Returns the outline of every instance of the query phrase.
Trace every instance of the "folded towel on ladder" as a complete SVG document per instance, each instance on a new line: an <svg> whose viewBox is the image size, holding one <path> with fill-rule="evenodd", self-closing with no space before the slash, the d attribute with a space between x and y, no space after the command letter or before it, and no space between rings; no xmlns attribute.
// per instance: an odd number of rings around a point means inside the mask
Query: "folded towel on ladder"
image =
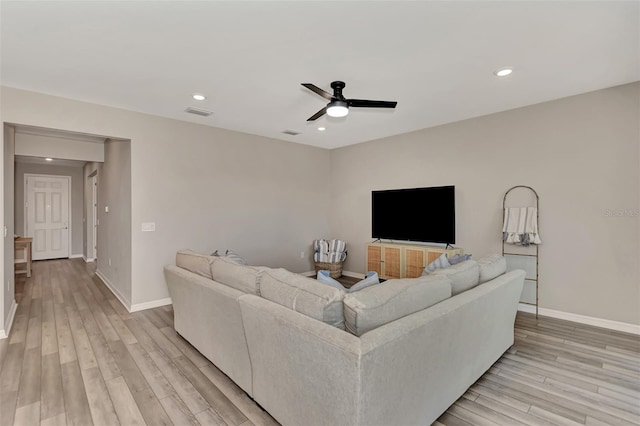
<svg viewBox="0 0 640 426"><path fill-rule="evenodd" d="M531 244L541 244L542 242L539 236L538 232L537 211L537 207L505 207L503 229L503 240L507 243L528 246Z"/></svg>

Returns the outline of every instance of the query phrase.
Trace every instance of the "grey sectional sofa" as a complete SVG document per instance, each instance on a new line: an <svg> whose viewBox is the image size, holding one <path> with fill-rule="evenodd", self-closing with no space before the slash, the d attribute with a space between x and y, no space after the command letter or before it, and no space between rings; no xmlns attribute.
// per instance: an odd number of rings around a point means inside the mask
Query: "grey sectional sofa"
<svg viewBox="0 0 640 426"><path fill-rule="evenodd" d="M340 290L285 270L238 265L225 258L210 257L182 250L176 257L176 265L165 266L165 276L173 302L176 331L233 380L277 420L285 425L427 425L432 423L512 345L514 321L525 275L523 271L505 272L506 262L498 255L477 262L470 260L422 278L392 280L346 295Z"/></svg>

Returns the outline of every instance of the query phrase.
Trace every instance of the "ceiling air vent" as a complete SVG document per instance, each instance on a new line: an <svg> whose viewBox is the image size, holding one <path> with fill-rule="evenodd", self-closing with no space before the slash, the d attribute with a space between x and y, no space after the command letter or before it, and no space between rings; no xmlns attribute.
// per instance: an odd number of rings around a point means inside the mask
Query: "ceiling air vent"
<svg viewBox="0 0 640 426"><path fill-rule="evenodd" d="M295 136L300 134L300 132L298 132L291 130L286 130L281 132L284 134Z"/></svg>
<svg viewBox="0 0 640 426"><path fill-rule="evenodd" d="M201 116L205 116L205 117L209 116L213 114L213 112L197 108L191 107L185 108L185 112Z"/></svg>

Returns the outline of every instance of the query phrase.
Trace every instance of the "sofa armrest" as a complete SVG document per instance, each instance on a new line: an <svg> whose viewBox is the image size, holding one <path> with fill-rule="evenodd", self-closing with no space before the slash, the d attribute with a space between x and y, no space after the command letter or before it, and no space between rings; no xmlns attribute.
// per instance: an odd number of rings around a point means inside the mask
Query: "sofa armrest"
<svg viewBox="0 0 640 426"><path fill-rule="evenodd" d="M311 424L315 425L358 424L356 406L360 385L360 339L344 331L254 295L246 294L239 298L252 367L254 398L281 424Z"/></svg>
<svg viewBox="0 0 640 426"><path fill-rule="evenodd" d="M221 370L231 378L248 393L252 395L251 368L238 299L245 293L173 265L164 267L165 277L173 303L175 330Z"/></svg>
<svg viewBox="0 0 640 426"><path fill-rule="evenodd" d="M523 271L512 271L428 308L380 327L361 336L362 354L361 364L362 398L359 402L361 423L430 424L459 397L513 344L514 336L513 332L516 313L525 275ZM394 402L394 410L386 409L391 398Z"/></svg>

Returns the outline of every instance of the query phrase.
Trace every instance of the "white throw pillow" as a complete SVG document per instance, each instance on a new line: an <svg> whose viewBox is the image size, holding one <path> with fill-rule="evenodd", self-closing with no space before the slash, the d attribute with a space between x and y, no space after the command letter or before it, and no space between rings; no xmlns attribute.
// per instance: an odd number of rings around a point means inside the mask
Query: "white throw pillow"
<svg viewBox="0 0 640 426"><path fill-rule="evenodd" d="M228 249L227 251L226 249L225 257L226 257L234 262L238 264L244 265L248 265L247 264L246 260L233 251Z"/></svg>
<svg viewBox="0 0 640 426"><path fill-rule="evenodd" d="M358 291L368 287L380 283L379 278L377 272L373 271L368 271L365 278L352 286L347 290L350 294L351 293Z"/></svg>
<svg viewBox="0 0 640 426"><path fill-rule="evenodd" d="M446 268L451 266L447 258L446 253L443 253L439 258L435 260L425 267L424 272L423 270L422 276L428 275L438 269L441 269Z"/></svg>
<svg viewBox="0 0 640 426"><path fill-rule="evenodd" d="M343 291L347 291L345 288L341 283L334 279L330 277L330 271L328 270L319 270L317 273L317 281L322 282L320 283L326 284L339 289Z"/></svg>

